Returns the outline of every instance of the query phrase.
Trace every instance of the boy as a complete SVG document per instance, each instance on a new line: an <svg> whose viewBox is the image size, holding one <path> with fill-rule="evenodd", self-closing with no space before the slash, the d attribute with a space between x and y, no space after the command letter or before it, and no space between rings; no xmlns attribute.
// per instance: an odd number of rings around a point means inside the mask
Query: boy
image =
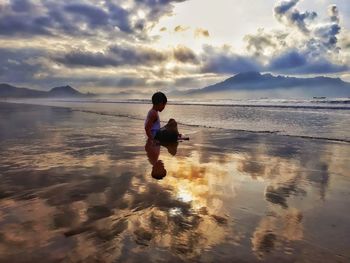
<svg viewBox="0 0 350 263"><path fill-rule="evenodd" d="M160 92L155 92L152 97L152 102L153 106L148 113L145 122L145 128L146 134L149 140L155 140L164 142L164 141L168 142L177 141L181 136L178 131L176 122L174 119L170 119L164 127L160 128L160 121L158 112L162 112L165 107L167 102L167 98L164 93Z"/></svg>

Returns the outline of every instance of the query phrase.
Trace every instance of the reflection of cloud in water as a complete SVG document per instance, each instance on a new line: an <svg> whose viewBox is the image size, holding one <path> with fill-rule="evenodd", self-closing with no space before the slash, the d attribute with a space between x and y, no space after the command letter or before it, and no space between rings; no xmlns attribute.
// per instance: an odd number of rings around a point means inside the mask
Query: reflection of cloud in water
<svg viewBox="0 0 350 263"><path fill-rule="evenodd" d="M270 214L262 219L257 227L254 232L252 238L252 248L255 253L261 258L277 249L288 248L288 242L293 241L302 240L303 236L302 216L301 212L294 208L289 210L271 212Z"/></svg>
<svg viewBox="0 0 350 263"><path fill-rule="evenodd" d="M49 261L93 261L97 258L105 262L126 261L177 261L185 260L202 261L207 254L209 259L217 256L219 261L224 257L231 258L268 261L270 256L278 254L282 259L289 259L283 252L293 253L295 245L312 246L302 240L307 237L315 244L314 249L328 253L330 259L334 259L329 249L319 246L318 240L313 237L319 228L310 215L315 216L322 226L340 221L331 231L347 229L341 223L344 217L327 218L322 210L322 202L332 205L345 205L349 202L343 198L343 193L348 193L349 148L341 144L327 143L240 133L203 131L188 142L179 144L177 151L161 148L161 158L168 173L161 182L150 177L152 166L148 161L144 149L144 138L136 132L140 123L135 120L128 120L133 133L125 134L123 120L104 116L96 119L94 115L61 111L49 113L50 118L59 115L60 122L44 118L32 127L26 123L22 131L23 141L18 139L21 133L3 135L6 140L0 142L0 170L0 240L0 261L11 262L21 262L24 254L34 261L40 261L43 257ZM308 262L309 256L293 254ZM343 237L342 242L347 241L348 237ZM2 127L7 124L0 120ZM344 192L337 192L338 187ZM68 129L72 125L76 128ZM30 135L37 132L37 136Z"/></svg>
<svg viewBox="0 0 350 263"><path fill-rule="evenodd" d="M228 197L233 200L235 196L234 188L235 189L234 181L229 172L227 165L220 165L215 159L205 163L200 163L200 152L193 151L190 157L184 158L169 158L165 160L166 166L170 172L164 183L173 187L173 191L176 197L186 202L191 202L192 207L198 209L202 207L206 207L212 211L209 212L225 212L222 208L222 199Z"/></svg>

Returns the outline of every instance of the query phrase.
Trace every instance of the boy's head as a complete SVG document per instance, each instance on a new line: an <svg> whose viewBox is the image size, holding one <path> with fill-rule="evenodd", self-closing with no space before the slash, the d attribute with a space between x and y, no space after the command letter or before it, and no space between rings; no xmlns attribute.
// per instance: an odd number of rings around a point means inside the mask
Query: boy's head
<svg viewBox="0 0 350 263"><path fill-rule="evenodd" d="M158 110L161 111L163 110L167 102L167 98L164 93L160 92L157 92L153 94L152 98L152 102L155 107L157 107Z"/></svg>

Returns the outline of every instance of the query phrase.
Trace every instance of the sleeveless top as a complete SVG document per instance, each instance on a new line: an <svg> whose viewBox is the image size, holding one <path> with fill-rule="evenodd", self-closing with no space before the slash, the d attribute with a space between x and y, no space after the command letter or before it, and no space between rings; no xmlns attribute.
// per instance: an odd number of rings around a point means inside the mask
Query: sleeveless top
<svg viewBox="0 0 350 263"><path fill-rule="evenodd" d="M158 130L159 132L160 128L160 121L159 117L158 112L153 109L152 109L148 112L145 122L144 126L145 125L146 127L146 123L147 123L152 112L153 111L155 111L157 115L157 120L152 124L151 131L152 137L154 138Z"/></svg>

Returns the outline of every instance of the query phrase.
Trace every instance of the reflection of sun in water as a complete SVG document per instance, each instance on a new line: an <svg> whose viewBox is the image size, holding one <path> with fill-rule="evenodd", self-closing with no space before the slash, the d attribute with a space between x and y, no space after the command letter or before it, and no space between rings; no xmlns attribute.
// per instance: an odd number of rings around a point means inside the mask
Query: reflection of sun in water
<svg viewBox="0 0 350 263"><path fill-rule="evenodd" d="M193 200L194 198L192 194L192 193L185 189L179 189L177 195L177 196L181 201L185 202L189 202Z"/></svg>
<svg viewBox="0 0 350 263"><path fill-rule="evenodd" d="M235 194L234 177L230 175L229 170L228 163L224 164L220 164L217 160L209 160L206 162L201 161L200 152L195 151L188 157L184 158L176 157L168 157L164 159L168 174L164 179L165 184L172 186L174 196L179 200L190 203L192 208L197 210L205 207L213 213L222 213L224 209L222 199L223 197L234 198Z"/></svg>

